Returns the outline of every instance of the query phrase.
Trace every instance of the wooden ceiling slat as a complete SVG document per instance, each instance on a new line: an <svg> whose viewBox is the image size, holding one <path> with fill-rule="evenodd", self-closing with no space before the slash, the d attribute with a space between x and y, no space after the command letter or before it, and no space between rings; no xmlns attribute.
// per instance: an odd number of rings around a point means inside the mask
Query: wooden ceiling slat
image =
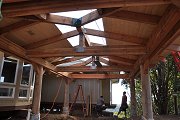
<svg viewBox="0 0 180 120"><path fill-rule="evenodd" d="M160 19L160 16L147 14L134 12L122 10L119 11L113 14L108 15L107 17L126 20L137 22L144 23L148 24L157 25Z"/></svg>
<svg viewBox="0 0 180 120"><path fill-rule="evenodd" d="M12 55L22 59L25 60L30 61L30 62L39 64L46 68L51 70L55 72L58 74L61 74L62 75L67 77L69 73L64 72L62 73L59 72L60 73L57 73L57 71L55 70L55 66L50 63L47 61L43 59L39 58L28 58L25 53L25 49L18 45L5 38L0 37L0 49L4 51L5 52L7 52Z"/></svg>
<svg viewBox="0 0 180 120"><path fill-rule="evenodd" d="M140 64L142 64L144 62L146 68L151 63L153 59L156 59L157 55L160 55L162 51L168 47L175 39L176 38L180 35L180 9L173 5L170 5L164 13L164 14L159 23L158 26L154 32L154 33L149 40L147 44L147 47L149 50L150 51L149 54L143 56L137 60L134 66L134 70L131 74L131 76L133 76L138 72Z"/></svg>
<svg viewBox="0 0 180 120"><path fill-rule="evenodd" d="M129 75L127 74L71 74L70 77L74 79L129 79Z"/></svg>
<svg viewBox="0 0 180 120"><path fill-rule="evenodd" d="M122 63L122 62L129 65L133 65L135 62L136 61L131 59L120 57L115 56L111 56L110 55L109 60L114 62L117 63Z"/></svg>
<svg viewBox="0 0 180 120"><path fill-rule="evenodd" d="M2 28L0 28L0 35L4 34L8 32L18 30L31 26L35 24L38 24L39 22L30 21L22 20L21 21L11 24Z"/></svg>
<svg viewBox="0 0 180 120"><path fill-rule="evenodd" d="M93 0L89 1L85 0L76 0L76 2L75 2L71 0L47 0L45 1L29 1L25 2L9 3L10 4L5 3L3 4L2 9L2 13L4 17L27 16L25 15L35 15L45 13L59 12L68 11L78 10L87 9L107 8L118 7L139 6L150 5L152 5L169 4L172 2L169 0L150 0L146 1L142 0L128 0L122 1L118 0L114 0L110 2L109 0Z"/></svg>
<svg viewBox="0 0 180 120"><path fill-rule="evenodd" d="M27 45L25 46L23 47L27 49L32 49L37 48L50 44L63 40L67 39L68 38L75 36L79 34L77 30L73 30L73 31L68 32L61 35L54 36L50 38L44 39L46 40L41 40Z"/></svg>

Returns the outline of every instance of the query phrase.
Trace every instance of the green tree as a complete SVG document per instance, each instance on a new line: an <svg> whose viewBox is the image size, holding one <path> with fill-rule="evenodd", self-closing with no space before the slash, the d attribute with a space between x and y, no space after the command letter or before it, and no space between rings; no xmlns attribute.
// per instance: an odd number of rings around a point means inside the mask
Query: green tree
<svg viewBox="0 0 180 120"><path fill-rule="evenodd" d="M166 61L164 62L160 61L154 68L150 70L150 74L151 84L153 98L154 106L153 108L156 114L157 112L159 115L163 115L169 113L167 112L172 111L170 106L172 106L172 94L174 91L174 83L177 77L177 72L175 64L172 56L170 55L166 57Z"/></svg>

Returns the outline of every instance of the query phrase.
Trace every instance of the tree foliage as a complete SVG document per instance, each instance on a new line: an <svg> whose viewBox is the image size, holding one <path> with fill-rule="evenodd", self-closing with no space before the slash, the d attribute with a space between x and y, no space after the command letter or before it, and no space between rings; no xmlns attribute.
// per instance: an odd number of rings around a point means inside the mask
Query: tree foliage
<svg viewBox="0 0 180 120"><path fill-rule="evenodd" d="M165 62L160 61L154 68L150 70L150 74L151 84L153 98L154 106L153 108L154 112L160 114L158 115L163 115L168 113L168 112L172 111L172 95L174 91L174 85L175 81L177 78L177 73L178 73L172 56L171 55L167 56L167 57Z"/></svg>

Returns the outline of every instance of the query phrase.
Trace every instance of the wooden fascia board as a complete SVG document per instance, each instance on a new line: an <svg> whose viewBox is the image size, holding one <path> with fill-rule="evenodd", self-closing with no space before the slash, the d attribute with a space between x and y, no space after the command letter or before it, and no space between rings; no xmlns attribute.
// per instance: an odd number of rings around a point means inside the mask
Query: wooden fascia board
<svg viewBox="0 0 180 120"><path fill-rule="evenodd" d="M65 75L67 78L68 73L58 73L55 71L55 66L48 62L43 59L39 58L30 58L26 56L26 50L20 46L5 38L0 37L0 49L5 52L7 52L12 55L24 60L30 61L31 63L35 63L41 65L46 68L51 70L55 72L58 74Z"/></svg>
<svg viewBox="0 0 180 120"><path fill-rule="evenodd" d="M75 36L79 34L77 30L74 30L63 34L54 36L47 39L38 41L33 43L27 44L29 45L24 46L24 48L29 49L33 49L37 48L50 44L61 41L62 40L66 40L68 38Z"/></svg>
<svg viewBox="0 0 180 120"><path fill-rule="evenodd" d="M90 35L101 37L107 38L119 41L134 43L136 44L143 45L144 41L146 41L146 39L141 38L133 36L122 34L118 33L106 32L97 30L89 29L85 28L84 31L85 34Z"/></svg>
<svg viewBox="0 0 180 120"><path fill-rule="evenodd" d="M72 74L71 73L70 78L75 79L129 79L129 75L127 74Z"/></svg>
<svg viewBox="0 0 180 120"><path fill-rule="evenodd" d="M61 72L113 72L126 71L130 71L132 70L132 66L117 66L119 67L115 66L109 66L97 67L96 69L92 69L91 66L67 66L65 67L56 67L56 71Z"/></svg>
<svg viewBox="0 0 180 120"><path fill-rule="evenodd" d="M160 55L163 50L167 48L170 43L171 43L179 36L180 16L180 9L173 5L170 5L165 12L158 25L154 33L149 40L147 44L147 47L149 51L148 54L145 55L138 59L135 64L133 68L134 68L134 70L131 74L130 76L134 76L138 71L141 64L145 64L146 69L151 63L151 60L155 59L158 56L156 55Z"/></svg>
<svg viewBox="0 0 180 120"><path fill-rule="evenodd" d="M153 5L169 4L172 3L170 0L150 0L146 1L142 0L128 0L122 1L118 0L114 0L111 2L108 0L94 0L89 1L85 0L85 1L80 0L76 0L76 2L75 2L71 0L47 0L45 1L29 1L13 3L4 3L2 7L2 15L5 17L25 16L28 15L35 15L44 13L61 12L78 10L89 9L105 8L120 7L136 6Z"/></svg>
<svg viewBox="0 0 180 120"><path fill-rule="evenodd" d="M122 10L119 11L113 14L106 16L112 18L113 18L126 20L136 22L144 23L153 25L157 25L159 22L161 17L156 15L147 14L134 12Z"/></svg>
<svg viewBox="0 0 180 120"><path fill-rule="evenodd" d="M139 47L129 48L133 46L117 46L113 47L107 46L109 47L101 46L95 47L87 47L83 49L86 51L82 52L77 52L76 53L75 48L61 48L53 49L37 50L27 50L27 55L30 57L46 57L69 56L90 56L95 55L99 56L116 55L125 55L129 54L138 55L142 55L147 53L146 50L147 49L142 47L138 48Z"/></svg>

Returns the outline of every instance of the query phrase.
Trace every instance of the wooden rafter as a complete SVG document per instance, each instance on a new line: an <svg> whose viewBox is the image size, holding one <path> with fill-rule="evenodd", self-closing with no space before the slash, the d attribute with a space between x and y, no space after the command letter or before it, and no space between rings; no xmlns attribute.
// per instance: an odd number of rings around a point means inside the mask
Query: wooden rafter
<svg viewBox="0 0 180 120"><path fill-rule="evenodd" d="M66 67L56 67L56 71L63 72L113 72L126 71L130 71L132 70L132 66L123 66L119 67L115 66L107 66L97 67L96 69L92 69L91 66L68 66Z"/></svg>
<svg viewBox="0 0 180 120"><path fill-rule="evenodd" d="M29 50L27 51L27 55L30 57L46 57L69 56L93 56L91 55L98 56L115 55L128 55L126 54L141 55L146 54L146 49L144 47L136 45L120 45L116 46L100 46L86 47L84 52L76 52L74 48L60 48L54 49L38 50Z"/></svg>
<svg viewBox="0 0 180 120"><path fill-rule="evenodd" d="M63 58L61 57L52 57L48 58L44 58L45 60L51 63L58 61Z"/></svg>
<svg viewBox="0 0 180 120"><path fill-rule="evenodd" d="M86 15L81 18L82 20L81 26L82 24L82 26L89 23L98 19L112 14L120 10L122 8L109 8L105 9L101 8L103 9L99 9L92 12Z"/></svg>
<svg viewBox="0 0 180 120"><path fill-rule="evenodd" d="M29 62L39 64L48 69L55 72L58 74L61 74L62 75L67 77L69 73L63 72L64 73L59 72L57 73L57 72L55 68L55 66L43 59L39 58L31 58L27 57L25 53L25 49L18 45L5 38L0 37L0 48L1 50L10 54L24 60L31 61Z"/></svg>
<svg viewBox="0 0 180 120"><path fill-rule="evenodd" d="M134 66L134 70L131 75L132 76L133 76L138 72L140 64L144 63L146 68L147 67L148 67L152 60L155 59L156 59L157 55L161 54L162 50L163 50L168 47L169 44L171 43L179 36L180 32L180 9L173 5L170 5L165 12L159 23L157 28L156 29L154 33L149 40L147 44L147 47L149 50L150 51L149 54L143 56L137 60Z"/></svg>
<svg viewBox="0 0 180 120"><path fill-rule="evenodd" d="M139 6L150 5L171 4L170 3L172 2L169 0L147 0L149 1L141 0L128 0L122 1L118 0L114 0L110 2L109 0L94 0L88 1L76 0L76 2L75 2L71 0L60 0L62 1L56 0L48 0L44 1L33 1L21 2L6 4L5 2L4 5L2 7L2 13L4 17L27 16L25 15L35 15L45 13L60 12L65 11L69 11L87 9L108 8L117 7Z"/></svg>
<svg viewBox="0 0 180 120"><path fill-rule="evenodd" d="M40 47L54 43L62 40L66 40L68 38L78 35L78 31L76 30L74 30L63 34L54 36L47 39L38 41L33 43L27 44L29 45L24 46L24 48L29 49L39 48Z"/></svg>
<svg viewBox="0 0 180 120"><path fill-rule="evenodd" d="M78 30L79 34L82 34L84 36L85 40L85 46L89 47L90 45L91 47L91 43L88 36L85 34L84 35L84 31L83 28L79 27L77 27L77 32Z"/></svg>
<svg viewBox="0 0 180 120"><path fill-rule="evenodd" d="M129 79L129 75L127 74L72 74L69 76L73 79Z"/></svg>
<svg viewBox="0 0 180 120"><path fill-rule="evenodd" d="M35 15L23 16L19 18L24 19L30 21L44 22L49 23L55 24L59 24L71 26L75 26L73 24L73 20L76 20L76 18L67 17L63 16L55 15L50 13L48 14L43 14Z"/></svg>
<svg viewBox="0 0 180 120"><path fill-rule="evenodd" d="M99 59L100 62L107 64L105 65L114 66L121 67L122 66L126 66L133 67L130 65L123 64L119 62L118 63L113 61L111 61L109 59L109 61L101 57Z"/></svg>
<svg viewBox="0 0 180 120"><path fill-rule="evenodd" d="M30 21L22 20L21 21L11 24L2 28L0 28L0 35L4 34L8 32L22 29L33 25L39 23L39 22Z"/></svg>
<svg viewBox="0 0 180 120"><path fill-rule="evenodd" d="M134 12L122 10L119 11L118 10L115 14L111 14L106 17L109 17L119 19L121 19L131 21L137 22L150 24L155 25L157 25L160 19L160 16L148 14Z"/></svg>
<svg viewBox="0 0 180 120"><path fill-rule="evenodd" d="M90 35L101 37L103 37L115 40L127 42L138 44L143 45L143 43L146 39L141 38L133 36L123 34L117 33L106 32L97 30L89 29L85 28L84 30L85 34Z"/></svg>
<svg viewBox="0 0 180 120"><path fill-rule="evenodd" d="M82 59L83 58L85 57L71 57L73 58L62 59L64 60L54 62L51 64L56 65L57 65L70 62Z"/></svg>
<svg viewBox="0 0 180 120"><path fill-rule="evenodd" d="M91 58L87 59L87 60L80 63L74 64L70 66L85 66L90 63L92 62L92 58Z"/></svg>
<svg viewBox="0 0 180 120"><path fill-rule="evenodd" d="M121 57L114 56L110 56L109 59L111 61L117 63L122 63L120 64L124 63L128 65L133 65L135 62L135 60Z"/></svg>

